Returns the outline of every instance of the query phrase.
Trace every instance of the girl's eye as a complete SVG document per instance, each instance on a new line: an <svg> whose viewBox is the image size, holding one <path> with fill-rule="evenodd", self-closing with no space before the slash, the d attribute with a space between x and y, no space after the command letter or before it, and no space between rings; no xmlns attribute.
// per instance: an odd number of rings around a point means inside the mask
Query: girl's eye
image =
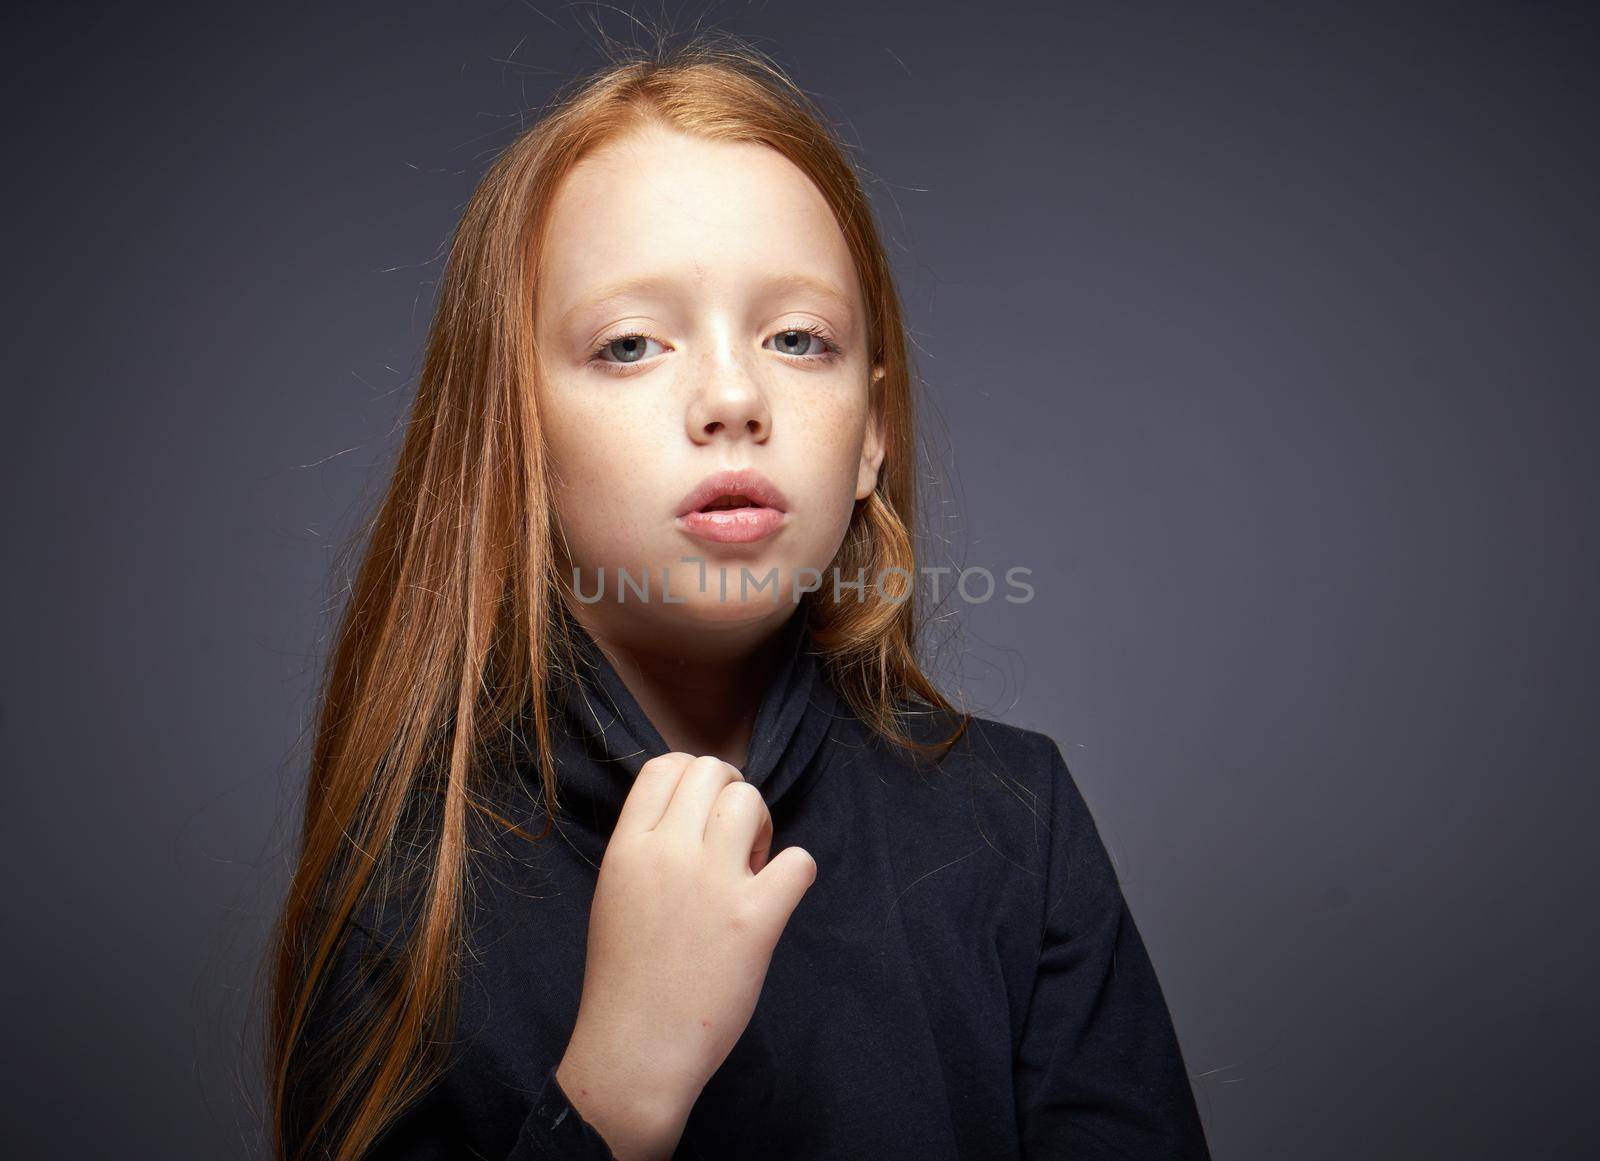
<svg viewBox="0 0 1600 1161"><path fill-rule="evenodd" d="M780 330L771 337L773 349L800 362L827 362L839 356L841 349L820 326L807 325ZM648 344L663 345L652 336L639 332L628 332L607 339L590 355L589 363L614 373L645 360L650 354Z"/></svg>
<svg viewBox="0 0 1600 1161"><path fill-rule="evenodd" d="M646 356L647 343L660 341L641 333L629 333L606 340L591 356L591 361L605 365L608 370L642 361ZM616 360L604 358L607 353L614 355Z"/></svg>
<svg viewBox="0 0 1600 1161"><path fill-rule="evenodd" d="M800 358L804 361L827 361L839 355L841 349L820 327L802 326L779 331L773 337L775 349L782 353Z"/></svg>

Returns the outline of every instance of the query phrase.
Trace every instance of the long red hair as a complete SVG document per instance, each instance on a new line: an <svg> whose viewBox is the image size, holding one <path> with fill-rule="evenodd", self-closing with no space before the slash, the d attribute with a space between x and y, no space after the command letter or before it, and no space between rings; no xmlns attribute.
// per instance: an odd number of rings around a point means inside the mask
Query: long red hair
<svg viewBox="0 0 1600 1161"><path fill-rule="evenodd" d="M782 153L807 175L831 206L854 261L867 311L870 360L884 369L872 390L885 423L886 453L875 493L860 502L833 565L848 578L892 578L860 600L807 599L808 624L834 690L879 736L916 754L949 746L968 725L923 673L915 656L919 611L894 579L915 577L916 445L907 344L890 268L863 186L822 112L769 59L731 38L700 35L683 46L634 52L570 87L496 158L467 205L449 250L406 436L387 492L361 539L360 561L322 678L298 861L273 936L266 1058L273 1155L286 1161L313 1156L353 1161L436 1079L443 1064L436 1050L454 1018L473 816L491 819L533 842L548 835L558 804L551 741L550 677L572 657L560 612L567 586L556 565L549 470L535 393L533 265L553 192L573 165L598 146L649 120L713 140L762 143ZM308 1037L313 1006L338 1001L322 994L358 918L400 897L410 901L389 973L363 990L363 1001L321 1036ZM531 836L494 812L488 778L522 751L529 719L545 809L544 829ZM917 741L906 714L950 713L953 729L939 742Z"/></svg>

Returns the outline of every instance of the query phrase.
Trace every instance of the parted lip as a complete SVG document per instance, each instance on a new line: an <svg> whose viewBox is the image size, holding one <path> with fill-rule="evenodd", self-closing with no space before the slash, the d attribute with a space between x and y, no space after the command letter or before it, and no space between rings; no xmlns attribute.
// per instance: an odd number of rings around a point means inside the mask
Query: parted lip
<svg viewBox="0 0 1600 1161"><path fill-rule="evenodd" d="M734 471L720 471L705 478L680 501L674 515L683 516L700 510L720 497L732 495L742 495L756 505L786 511L787 502L778 488L760 472L751 467Z"/></svg>

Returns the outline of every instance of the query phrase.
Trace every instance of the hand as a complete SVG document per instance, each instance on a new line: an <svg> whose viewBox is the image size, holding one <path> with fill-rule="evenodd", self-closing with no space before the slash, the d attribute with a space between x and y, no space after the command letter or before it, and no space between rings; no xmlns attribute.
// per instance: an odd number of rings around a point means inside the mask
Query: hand
<svg viewBox="0 0 1600 1161"><path fill-rule="evenodd" d="M672 752L646 761L634 781L602 860L590 914L584 982L574 1031L557 1078L579 1113L599 1130L620 1158L623 1137L635 1132L634 1156L669 1156L695 1099L750 1023L779 936L816 875L816 863L805 849L790 846L768 861L773 835L770 814L760 792L734 767L719 759ZM606 1131L609 1118L619 1139Z"/></svg>

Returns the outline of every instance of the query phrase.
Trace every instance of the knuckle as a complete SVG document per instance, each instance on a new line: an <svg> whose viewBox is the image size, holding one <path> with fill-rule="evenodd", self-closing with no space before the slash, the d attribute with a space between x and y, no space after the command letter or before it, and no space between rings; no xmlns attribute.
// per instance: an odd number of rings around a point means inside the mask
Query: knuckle
<svg viewBox="0 0 1600 1161"><path fill-rule="evenodd" d="M741 778L736 769L716 757L707 755L691 759L684 772L684 782L693 779L701 783L715 783L728 781L731 773L733 779L737 780Z"/></svg>
<svg viewBox="0 0 1600 1161"><path fill-rule="evenodd" d="M731 800L748 806L765 805L761 790L752 783L741 780L734 782L730 782L720 793Z"/></svg>
<svg viewBox="0 0 1600 1161"><path fill-rule="evenodd" d="M674 751L658 755L646 761L640 768L640 776L671 773L675 773L691 760L691 756L681 752Z"/></svg>
<svg viewBox="0 0 1600 1161"><path fill-rule="evenodd" d="M721 777L726 778L731 775L733 779L742 780L742 773L734 766L713 755L701 755L691 759L689 764L691 769L709 778Z"/></svg>
<svg viewBox="0 0 1600 1161"><path fill-rule="evenodd" d="M715 808L717 816L735 818L749 814L758 816L766 811L765 801L759 789L750 783L741 780L729 782L719 793Z"/></svg>

